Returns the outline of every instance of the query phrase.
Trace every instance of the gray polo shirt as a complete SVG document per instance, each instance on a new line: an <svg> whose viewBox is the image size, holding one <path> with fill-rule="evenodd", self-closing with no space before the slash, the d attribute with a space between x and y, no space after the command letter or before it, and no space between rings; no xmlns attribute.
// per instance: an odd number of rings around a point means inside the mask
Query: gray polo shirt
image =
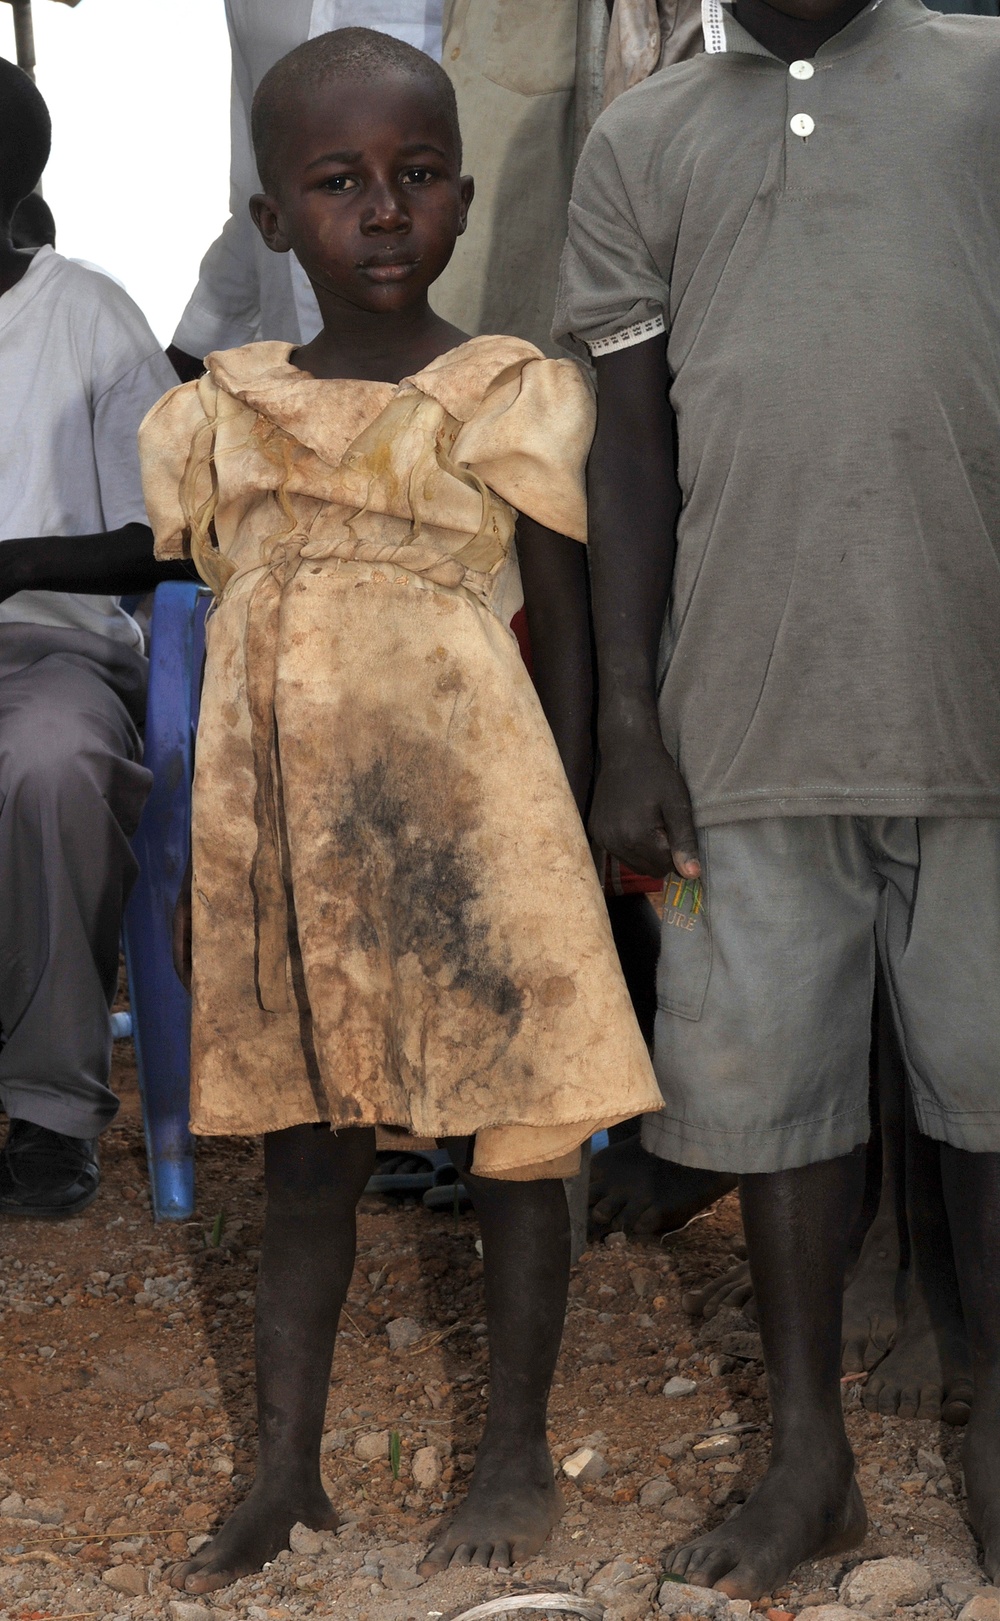
<svg viewBox="0 0 1000 1621"><path fill-rule="evenodd" d="M1000 816L1000 27L994 19L933 14L917 0L880 0L806 61L787 65L769 54L717 4L706 0L706 55L667 70L618 99L598 120L580 160L562 269L555 335L599 353L643 341L666 327L683 499L671 610L664 634L661 715L664 738L687 778L700 824L809 813Z"/></svg>

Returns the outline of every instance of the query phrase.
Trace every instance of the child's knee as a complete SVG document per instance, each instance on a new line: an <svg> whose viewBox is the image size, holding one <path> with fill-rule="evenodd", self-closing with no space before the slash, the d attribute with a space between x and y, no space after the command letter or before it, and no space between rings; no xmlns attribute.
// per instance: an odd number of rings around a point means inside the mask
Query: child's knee
<svg viewBox="0 0 1000 1621"><path fill-rule="evenodd" d="M309 1123L266 1134L264 1139L265 1177L269 1206L317 1202L354 1205L360 1197L375 1162L375 1131L373 1127L351 1127L335 1130L325 1123Z"/></svg>

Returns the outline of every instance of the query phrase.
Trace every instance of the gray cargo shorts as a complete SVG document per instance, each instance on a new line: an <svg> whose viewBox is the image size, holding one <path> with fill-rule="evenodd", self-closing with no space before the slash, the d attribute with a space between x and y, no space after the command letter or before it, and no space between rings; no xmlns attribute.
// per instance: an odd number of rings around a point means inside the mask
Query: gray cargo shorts
<svg viewBox="0 0 1000 1621"><path fill-rule="evenodd" d="M818 816L747 821L701 829L702 884L668 878L658 971L655 1063L665 1108L644 1121L643 1142L654 1154L686 1165L745 1173L775 1172L843 1155L869 1136L868 1067L876 950L882 959L920 1131L968 1151L1000 1151L1000 819Z"/></svg>

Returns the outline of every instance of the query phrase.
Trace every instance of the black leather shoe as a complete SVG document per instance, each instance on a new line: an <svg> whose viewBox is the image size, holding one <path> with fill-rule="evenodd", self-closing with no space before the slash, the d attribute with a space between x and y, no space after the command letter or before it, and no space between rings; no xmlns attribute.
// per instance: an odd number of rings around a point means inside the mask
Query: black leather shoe
<svg viewBox="0 0 1000 1621"><path fill-rule="evenodd" d="M84 1210L96 1196L100 1181L97 1139L83 1139L62 1134L24 1120L11 1119L6 1142L0 1154L0 1215L50 1219L72 1216Z"/></svg>

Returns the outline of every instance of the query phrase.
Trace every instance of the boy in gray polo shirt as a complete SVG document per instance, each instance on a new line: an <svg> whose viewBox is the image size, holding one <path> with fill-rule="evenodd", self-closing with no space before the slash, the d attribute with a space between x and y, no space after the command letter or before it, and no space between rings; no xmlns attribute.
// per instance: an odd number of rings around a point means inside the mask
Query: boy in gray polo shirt
<svg viewBox="0 0 1000 1621"><path fill-rule="evenodd" d="M770 1472L737 1516L671 1557L676 1573L742 1598L774 1591L798 1562L857 1544L866 1526L839 1404L840 1316L846 1241L857 1205L867 1124L867 1056L876 941L886 972L920 1129L938 1140L974 1365L975 1402L964 1454L969 1507L991 1581L1000 1569L1000 774L1000 30L992 20L931 14L918 1L736 0L735 15L705 0L706 55L662 73L612 105L589 137L575 186L555 332L594 355L601 403L591 467L591 551L601 684L601 770L591 821L598 841L641 871L670 872L658 984L657 1059L665 1110L647 1125L647 1147L682 1164L740 1170L745 1225L775 1418Z"/></svg>

